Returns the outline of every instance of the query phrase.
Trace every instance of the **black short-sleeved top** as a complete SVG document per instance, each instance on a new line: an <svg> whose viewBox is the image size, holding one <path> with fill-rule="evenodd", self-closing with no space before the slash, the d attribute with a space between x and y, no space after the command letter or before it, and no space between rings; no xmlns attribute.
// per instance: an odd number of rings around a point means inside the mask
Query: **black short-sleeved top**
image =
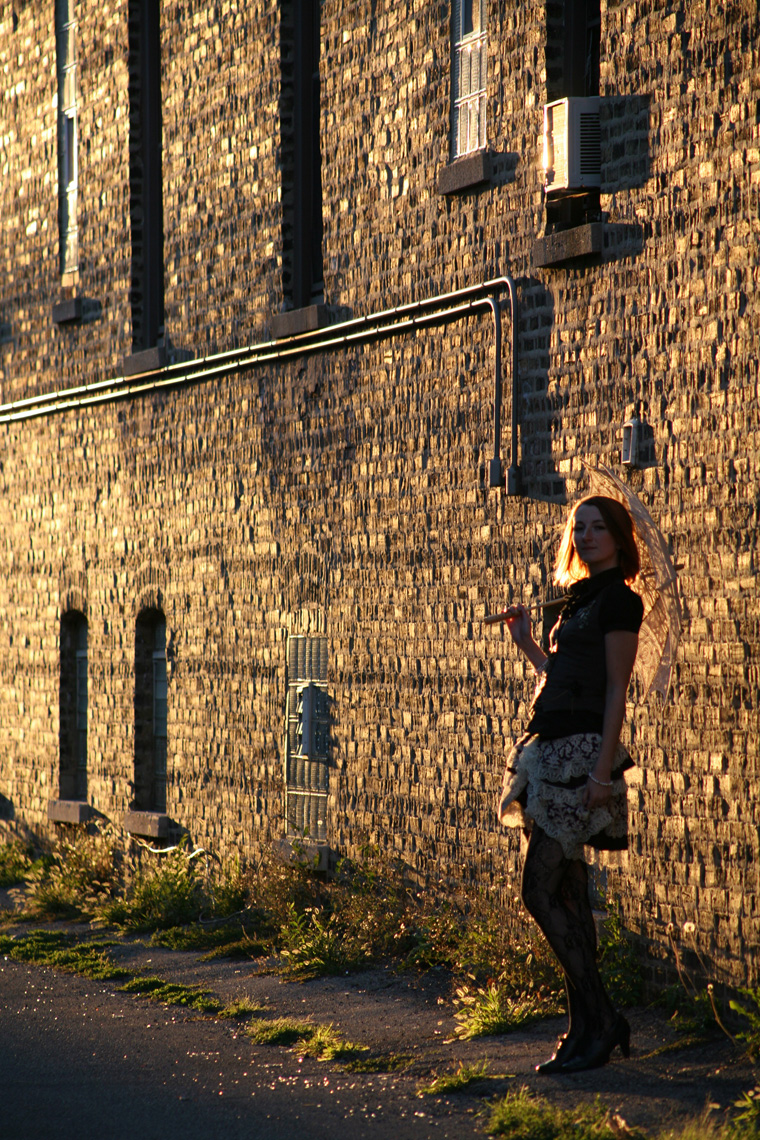
<svg viewBox="0 0 760 1140"><path fill-rule="evenodd" d="M643 619L642 599L626 585L621 570L614 568L591 578L584 579L572 586L558 621L551 632L549 657L534 698L527 730L546 738L555 738L576 733L602 732L606 685L606 663L605 634L619 630L638 633Z"/></svg>

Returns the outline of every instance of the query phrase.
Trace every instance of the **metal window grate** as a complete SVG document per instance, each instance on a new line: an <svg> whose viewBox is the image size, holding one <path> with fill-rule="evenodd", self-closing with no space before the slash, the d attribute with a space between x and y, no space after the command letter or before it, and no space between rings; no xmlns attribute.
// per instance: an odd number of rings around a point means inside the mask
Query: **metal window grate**
<svg viewBox="0 0 760 1140"><path fill-rule="evenodd" d="M286 821L288 834L323 842L327 839L326 811L329 782L329 701L327 692L328 654L327 638L323 636L290 636L288 643L286 766Z"/></svg>
<svg viewBox="0 0 760 1140"><path fill-rule="evenodd" d="M88 667L87 624L86 619L82 618L77 622L76 633L76 744L76 799L87 800L87 725L88 703Z"/></svg>
<svg viewBox="0 0 760 1140"><path fill-rule="evenodd" d="M452 54L452 157L456 158L486 147L486 87L487 65L486 0L455 0L453 7Z"/></svg>
<svg viewBox="0 0 760 1140"><path fill-rule="evenodd" d="M73 272L78 266L77 196L78 192L78 143L76 24L74 13L74 0L56 0L55 17L56 22L59 162L59 219L60 265L62 274Z"/></svg>
<svg viewBox="0 0 760 1140"><path fill-rule="evenodd" d="M152 658L153 676L153 805L156 811L166 811L167 757L167 715L168 711L167 696L166 629L164 620L158 620L155 625Z"/></svg>

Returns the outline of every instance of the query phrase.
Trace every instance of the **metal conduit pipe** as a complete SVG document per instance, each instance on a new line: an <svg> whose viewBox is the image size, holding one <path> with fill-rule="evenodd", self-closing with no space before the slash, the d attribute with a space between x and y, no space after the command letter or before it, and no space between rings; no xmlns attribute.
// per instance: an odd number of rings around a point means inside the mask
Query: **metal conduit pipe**
<svg viewBox="0 0 760 1140"><path fill-rule="evenodd" d="M517 442L516 389L516 292L512 277L499 277L480 284L357 318L324 328L168 366L129 377L118 377L26 398L0 406L0 424L16 422L201 382L262 365L284 361L313 353L340 349L451 322L489 309L494 315L497 340L495 383L498 387L498 400L494 398L495 460L500 446L501 363L501 335L498 297L505 288L509 290L512 312L513 368L513 423L512 464L507 475L516 469Z"/></svg>

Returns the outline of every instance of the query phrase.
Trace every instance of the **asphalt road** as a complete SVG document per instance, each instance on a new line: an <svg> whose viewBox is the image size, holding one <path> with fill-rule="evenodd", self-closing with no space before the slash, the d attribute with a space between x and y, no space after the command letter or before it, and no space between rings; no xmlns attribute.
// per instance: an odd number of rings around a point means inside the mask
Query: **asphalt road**
<svg viewBox="0 0 760 1140"><path fill-rule="evenodd" d="M0 958L0 1140L167 1140L213 1140L217 1135L227 1140L427 1140L468 1140L485 1136L489 1099L525 1086L563 1108L598 1097L613 1112L653 1136L712 1105L718 1119L731 1110L739 1095L757 1083L759 1073L742 1052L721 1035L697 1048L680 1048L675 1031L663 1016L650 1008L628 1011L633 1031L632 1058L624 1062L618 1055L602 1070L570 1076L537 1078L533 1065L547 1056L563 1022L542 1021L509 1035L464 1042L451 1040L454 1025L450 978L443 974L399 975L386 966L353 977L319 979L305 985L289 984L253 963L201 962L196 955L155 949L135 940L116 943L112 957L136 974L158 974L166 980L205 987L226 1003L242 996L265 1006L269 1014L333 1024L345 1039L408 1057L408 1066L393 1074L356 1074L281 1047L255 1045L239 1025L119 992L117 983L102 983ZM487 1061L489 1078L470 1093L442 1097L418 1096L419 1087L436 1073L454 1072L461 1062Z"/></svg>
<svg viewBox="0 0 760 1140"><path fill-rule="evenodd" d="M164 1140L170 1134L186 1140L208 1140L218 1135L226 1140L333 1140L337 1137L366 1138L444 1137L461 1138L483 1135L482 1123L475 1123L472 1105L456 1105L453 1119L442 1103L424 1104L416 1095L416 1081L390 1074L348 1074L280 1048L256 1046L237 1028L116 992L116 987L6 960L0 962L0 1138L7 1140L79 1140L102 1135L112 1140Z"/></svg>

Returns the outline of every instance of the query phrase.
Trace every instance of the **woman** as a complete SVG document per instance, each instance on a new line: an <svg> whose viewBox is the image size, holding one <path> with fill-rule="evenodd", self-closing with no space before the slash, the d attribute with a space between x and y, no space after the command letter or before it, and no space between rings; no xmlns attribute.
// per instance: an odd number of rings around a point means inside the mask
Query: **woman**
<svg viewBox="0 0 760 1140"><path fill-rule="evenodd" d="M536 1067L539 1073L576 1072L605 1065L616 1045L628 1057L630 1032L627 1021L615 1010L601 980L596 961L596 930L588 893L588 870L583 858L584 843L601 849L624 849L627 844L626 790L623 774L633 763L619 740L625 712L626 695L636 655L643 610L641 599L627 585L638 573L640 565L631 516L617 500L595 495L577 503L567 521L557 558L554 582L570 591L551 635L548 657L532 637L528 612L522 604L509 607L504 614L512 638L540 675L526 732L508 758L499 810L502 824L531 827L522 880L522 901L547 938L563 969L568 997L569 1028L551 1059Z"/></svg>

